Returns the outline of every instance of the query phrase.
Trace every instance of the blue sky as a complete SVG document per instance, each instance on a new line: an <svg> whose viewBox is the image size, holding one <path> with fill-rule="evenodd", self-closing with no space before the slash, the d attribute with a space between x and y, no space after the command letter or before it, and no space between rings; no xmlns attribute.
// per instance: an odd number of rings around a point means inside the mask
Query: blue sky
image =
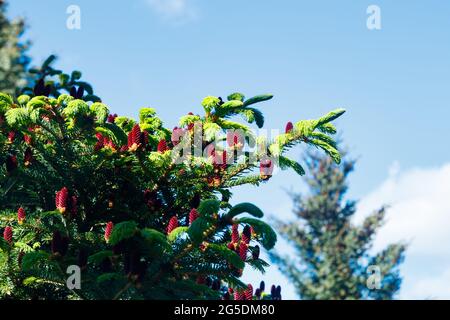
<svg viewBox="0 0 450 320"><path fill-rule="evenodd" d="M10 5L10 16L25 16L29 26L26 37L34 42L30 53L38 64L51 52L61 56L58 65L66 70L79 69L113 111L136 117L139 107L154 106L169 127L176 125L177 117L190 111L201 112L200 100L207 95L225 96L238 90L249 96L264 93L274 93L274 99L261 107L265 114L267 128L284 128L285 122L320 116L333 108L346 107L347 113L337 123L346 144L354 156L359 158L357 171L352 175L350 196L361 200L362 209L370 210L387 201L394 206L385 229L399 217L418 222L425 217L437 220L444 237L450 227L449 208L436 194L450 192L450 178L445 179L450 156L448 127L450 92L450 2L439 0L356 1L240 0L215 1L197 0L130 0L126 2L99 0L14 0ZM398 238L412 240L412 248L402 269L406 281L400 297L450 297L450 291L436 287L445 279L450 279L450 252L439 237L433 243L433 232L421 222L416 224L424 226L418 241L414 229L392 227L384 239ZM244 188L237 191L235 201L253 201L269 214L289 218L290 200L283 189L302 190L302 179L291 173L281 173L260 189ZM381 30L368 30L366 26L366 9L373 3L381 8ZM67 7L74 4L81 8L81 30L66 29ZM293 290L273 267L264 278L269 282L282 282L286 298L294 298ZM403 216L404 205L420 198L422 209ZM441 250L415 250L415 242L434 247L438 246ZM429 185L428 192L420 191L422 185ZM299 149L290 155L300 158Z"/></svg>

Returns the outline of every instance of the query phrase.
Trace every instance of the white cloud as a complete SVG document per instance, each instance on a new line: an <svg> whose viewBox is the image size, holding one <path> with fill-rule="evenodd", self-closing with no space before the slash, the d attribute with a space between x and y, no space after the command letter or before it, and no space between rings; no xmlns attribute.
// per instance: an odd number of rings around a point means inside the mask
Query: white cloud
<svg viewBox="0 0 450 320"><path fill-rule="evenodd" d="M450 298L450 240L450 163L437 168L421 169L415 169L402 172L398 163L394 163L390 170L388 178L377 188L361 200L356 220L359 221L368 213L384 204L390 205L387 215L387 222L379 232L375 242L375 249L381 249L390 243L405 240L409 242L405 263L401 270L404 277L404 283L400 298Z"/></svg>
<svg viewBox="0 0 450 320"><path fill-rule="evenodd" d="M407 286L405 291L402 295L403 298L408 299L450 299L450 268L447 269L440 273L427 276L418 279L412 283Z"/></svg>
<svg viewBox="0 0 450 320"><path fill-rule="evenodd" d="M165 20L179 24L181 24L196 18L197 16L197 12L196 8L192 5L192 0L146 0L151 9Z"/></svg>

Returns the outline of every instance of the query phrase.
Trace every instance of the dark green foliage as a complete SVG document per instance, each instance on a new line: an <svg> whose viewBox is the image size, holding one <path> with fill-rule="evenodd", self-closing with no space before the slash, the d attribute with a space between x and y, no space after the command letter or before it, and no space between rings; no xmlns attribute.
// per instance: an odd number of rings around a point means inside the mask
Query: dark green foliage
<svg viewBox="0 0 450 320"><path fill-rule="evenodd" d="M91 102L101 102L101 100L94 92L93 88L89 83L80 80L82 75L80 71L74 71L69 74L65 73L61 70L54 68L53 65L57 58L55 55L50 55L42 64L40 67L33 67L28 70L28 84L20 89L20 93L24 95L46 96L58 98L63 94L70 94L73 98ZM106 113L107 109L98 104L94 104L91 106L94 112L100 106L101 110L96 112L99 116L98 120L101 119L104 121L107 115Z"/></svg>

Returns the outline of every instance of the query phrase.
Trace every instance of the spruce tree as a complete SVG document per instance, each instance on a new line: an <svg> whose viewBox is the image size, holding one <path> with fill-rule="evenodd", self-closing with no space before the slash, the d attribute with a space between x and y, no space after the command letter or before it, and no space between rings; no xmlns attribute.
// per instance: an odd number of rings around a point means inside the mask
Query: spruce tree
<svg viewBox="0 0 450 320"><path fill-rule="evenodd" d="M339 165L313 151L309 151L305 159L307 170L306 182L309 190L308 194L292 194L296 219L288 222L276 221L276 228L281 236L291 244L295 250L294 258L275 252L270 253L272 259L293 284L300 298L305 299L392 299L400 288L401 280L398 267L404 258L405 244L392 244L377 254L372 254L371 250L374 237L383 223L385 215L385 208L381 208L366 218L361 225L355 225L351 220L356 211L356 202L345 199L348 188L348 176L354 170L355 161L344 158L343 162Z"/></svg>
<svg viewBox="0 0 450 320"><path fill-rule="evenodd" d="M27 81L27 76L26 72L30 59L26 54L29 44L26 42L21 40L24 30L24 22L22 19L18 19L11 21L6 15L6 3L1 0L0 3L0 92L4 92L9 94L13 94L17 93L17 89L24 86Z"/></svg>
<svg viewBox="0 0 450 320"><path fill-rule="evenodd" d="M248 124L263 127L264 117L254 105L271 99L273 95L260 95L247 99L240 93L231 94L224 102L220 97L208 96L201 103L205 114L188 113L180 119L179 126L172 129L164 127L154 108L141 108L138 120L113 114L86 82L80 80L81 72L64 73L51 67L52 57L34 71L36 84L23 90L23 94L16 98L4 93L0 94L0 230L3 236L0 240L0 297L6 298L81 299L202 299L225 298L243 300L269 297L280 299L280 288L273 287L270 294L265 294L263 288L258 292L240 280L244 266L250 266L262 272L268 264L259 257L260 247L271 249L276 241L276 234L270 226L261 220L263 212L252 203L232 204L232 188L244 184L258 185L271 179L274 167L292 168L302 175L304 171L300 164L282 155L292 146L303 143L320 147L338 163L341 159L330 136L337 131L331 122L343 114L345 110L339 109L317 119L299 121L285 133L271 139L256 136ZM80 286L67 286L68 271L77 269L81 271ZM235 116L242 116L247 124L236 121Z"/></svg>

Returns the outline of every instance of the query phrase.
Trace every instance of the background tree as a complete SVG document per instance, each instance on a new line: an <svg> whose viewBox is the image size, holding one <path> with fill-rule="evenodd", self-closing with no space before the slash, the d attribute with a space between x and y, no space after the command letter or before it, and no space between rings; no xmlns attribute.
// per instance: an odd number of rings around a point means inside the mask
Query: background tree
<svg viewBox="0 0 450 320"><path fill-rule="evenodd" d="M29 43L21 40L22 35L24 31L24 22L22 19L18 19L11 21L6 15L6 4L4 1L0 0L0 92L12 94L18 93L17 89L27 84L27 76L26 72L30 59L26 53Z"/></svg>
<svg viewBox="0 0 450 320"><path fill-rule="evenodd" d="M333 163L330 159L310 151L305 159L308 168L306 181L309 188L309 195L293 194L294 210L297 219L290 222L277 221L276 227L280 235L290 243L298 256L293 258L277 253L270 254L273 261L277 263L282 272L290 279L301 299L392 299L400 288L401 280L398 268L403 259L405 248L404 244L392 244L376 255L371 255L372 242L377 230L382 226L385 214L385 208L380 209L367 217L361 225L354 225L351 220L356 210L355 201L346 201L345 197L348 187L347 178L354 168L354 161L346 159L339 165ZM375 276L369 279L368 266L378 266L380 273L379 289L370 290L377 285Z"/></svg>

